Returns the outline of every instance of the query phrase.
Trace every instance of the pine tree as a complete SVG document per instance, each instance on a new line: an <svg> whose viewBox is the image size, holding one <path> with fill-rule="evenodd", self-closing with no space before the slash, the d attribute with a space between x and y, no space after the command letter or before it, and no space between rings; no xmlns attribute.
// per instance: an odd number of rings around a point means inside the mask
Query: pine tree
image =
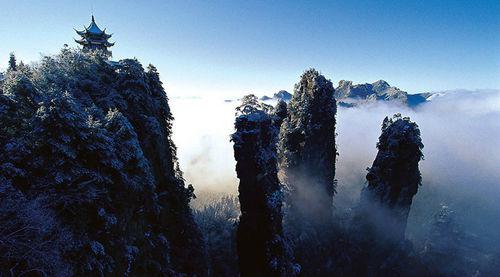
<svg viewBox="0 0 500 277"><path fill-rule="evenodd" d="M192 186L186 186L177 162L175 146L171 138L172 116L168 107L168 101L156 71L153 67L146 72L137 60L122 60L118 66L108 64L104 58L95 53L85 53L66 48L58 55L45 57L35 66L8 72L3 83L0 98L0 182L8 182L13 188L4 199L16 198L13 193L18 192L30 203L35 199L44 199L43 206L54 218L54 226L63 226L73 238L65 242L65 248L54 247L44 256L51 257L64 256L62 268L70 269L73 275L154 275L170 276L183 274L203 276L207 273L204 258L204 247L201 234L194 221L189 205L193 192ZM57 276L65 272L49 267L45 262L40 269L48 275ZM46 246L54 245L50 237L44 237L41 242ZM15 272L21 272L30 269L23 261Z"/></svg>
<svg viewBox="0 0 500 277"><path fill-rule="evenodd" d="M330 80L328 80L316 70L310 69L303 73L299 81L295 86L293 97L288 106L288 115L282 123L279 142L280 164L284 174L284 182L289 191L286 203L290 206L290 219L299 228L310 226L317 226L331 222L333 210L332 199L335 192L335 163L336 159L335 128L336 102L334 98L334 89Z"/></svg>
<svg viewBox="0 0 500 277"><path fill-rule="evenodd" d="M238 256L236 248L236 232L237 224L240 213L239 203L237 196L231 195L220 195L216 193L211 194L206 192L201 196L211 200L206 202L199 198L198 201L203 204L193 210L196 221L202 232L207 246L207 260L208 260L210 276L239 276L238 263Z"/></svg>
<svg viewBox="0 0 500 277"><path fill-rule="evenodd" d="M230 137L234 143L234 155L237 162L236 167L237 176L240 180L239 189L239 197L241 212L237 233L237 248L241 276L288 276L294 272L287 257L286 244L283 237L282 216L282 192L277 175L277 165L276 144L278 131L274 124L273 117L269 112L270 107L260 103L254 95L248 95L243 98L243 103L237 109L239 115L236 119L235 126L236 132Z"/></svg>
<svg viewBox="0 0 500 277"><path fill-rule="evenodd" d="M9 71L16 71L17 69L16 59L15 54L11 52L9 57L8 68Z"/></svg>

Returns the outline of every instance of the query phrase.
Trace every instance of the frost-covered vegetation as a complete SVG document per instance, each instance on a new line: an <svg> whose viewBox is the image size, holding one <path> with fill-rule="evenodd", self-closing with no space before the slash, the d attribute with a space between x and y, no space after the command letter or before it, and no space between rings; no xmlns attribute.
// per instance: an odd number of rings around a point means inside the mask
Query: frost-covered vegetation
<svg viewBox="0 0 500 277"><path fill-rule="evenodd" d="M323 224L331 218L333 206L332 199L335 192L335 163L336 159L335 130L336 101L334 97L334 89L331 82L314 69L310 69L303 74L297 84L292 98L288 106L287 113L281 127L279 142L280 167L283 173L283 181L288 193L288 201L290 212L289 220L302 227L307 228L319 224Z"/></svg>
<svg viewBox="0 0 500 277"><path fill-rule="evenodd" d="M231 195L219 194L215 194L211 192L204 192L197 198L194 213L195 218L198 225L203 234L206 241L207 254L206 258L208 262L209 272L209 276L238 276L239 272L238 261L238 257L236 249L236 230L238 219L240 212L239 203L237 197Z"/></svg>
<svg viewBox="0 0 500 277"><path fill-rule="evenodd" d="M406 226L422 179L419 164L423 157L423 142L418 125L400 114L383 120L377 155L368 171L360 199L346 206L336 189L337 148L336 144L337 104L332 82L313 69L305 71L296 86L291 102L278 101L276 107L269 106L252 95L243 98L242 104L236 108L235 131L231 137L239 185L239 197L198 192L195 201L193 187L186 184L178 164L176 148L172 139L173 116L156 68L150 64L145 70L135 58L112 62L97 53L87 53L65 48L58 55L45 57L34 65L25 65L12 56L0 82L0 276L328 276L496 276L500 270L500 252L479 248L478 238L464 229L451 206L429 203L440 207L431 221L423 243L415 244L406 236Z"/></svg>
<svg viewBox="0 0 500 277"><path fill-rule="evenodd" d="M231 139L234 143L234 155L236 162L236 172L240 181L238 190L241 214L239 218L237 233L237 251L239 259L239 267L241 276L292 276L298 273L291 259L291 254L284 236L282 223L283 215L282 210L283 192L278 177L276 148L278 136L278 129L275 122L279 117L269 112L272 108L265 104L259 103L256 96L248 95L243 98L241 106L235 108L238 112L235 124L236 133L232 134Z"/></svg>
<svg viewBox="0 0 500 277"><path fill-rule="evenodd" d="M241 130L241 123L262 118L254 115L274 115L276 122L282 122L277 148L267 148L266 158L278 154L280 158L279 164L281 187L284 193L283 204L286 245L292 249L293 256L289 256L295 264L294 269L302 276L485 276L498 271L498 254L478 251L451 218L448 208L439 212L423 247L416 246L404 236L413 199L421 183L419 163L423 158L423 145L418 126L408 118L396 113L392 118L386 117L382 123L382 132L377 143L378 153L366 176L367 186L362 190L360 202L345 212L334 210L335 174L336 147L335 142L336 107L333 88L330 81L314 70L307 70L295 87L294 95L288 106L280 101L274 109L264 106L251 96L244 97L242 107L255 107L246 115L236 117L236 133L261 133L255 130ZM234 144L237 174L240 180L239 201L247 201L250 196L253 204L266 199L265 195L250 192L259 189L263 183L274 184L274 164L261 165L254 168L242 170L242 162L250 163L260 156L260 148L241 153L242 141L238 140ZM268 253L264 250L242 249L238 253L241 260L247 255L254 257ZM244 228L251 233L255 226L239 223L239 230ZM269 228L274 224L268 221L259 223L260 228ZM257 180L247 189L249 175ZM279 205L275 213L282 217ZM241 207L243 214L240 219L245 218L245 208ZM248 144L259 140L254 138Z"/></svg>
<svg viewBox="0 0 500 277"><path fill-rule="evenodd" d="M377 144L379 151L366 177L368 184L361 193L361 198L356 217L361 221L359 226L355 226L359 232L368 229L378 232L377 236L381 238L385 236L388 239L398 241L404 238L407 221L413 198L417 192L422 180L418 164L423 157L422 149L423 147L418 126L407 117L403 118L399 113L390 118L386 117L382 125L382 133ZM381 213L383 218L378 218Z"/></svg>
<svg viewBox="0 0 500 277"><path fill-rule="evenodd" d="M157 70L151 65L145 70L137 60L126 59L113 66L97 53L86 54L76 50L63 49L59 55L46 57L40 62L31 66L10 66L2 83L0 97L0 219L0 268L3 275L22 275L29 272L44 275L114 275L159 274L163 275L205 273L203 240L188 205L193 193L192 187L186 187L177 163L175 146L171 139L172 116Z"/></svg>

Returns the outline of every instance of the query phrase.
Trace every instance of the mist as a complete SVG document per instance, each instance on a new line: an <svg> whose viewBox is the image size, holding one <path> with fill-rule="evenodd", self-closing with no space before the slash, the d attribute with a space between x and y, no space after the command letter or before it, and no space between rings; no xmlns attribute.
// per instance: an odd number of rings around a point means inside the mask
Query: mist
<svg viewBox="0 0 500 277"><path fill-rule="evenodd" d="M229 140L230 134L234 132L233 128L235 109L239 101L226 102L222 99L192 98L174 98L169 102L174 116L173 137L177 147L179 162L186 181L194 186L198 195L204 191L225 192L236 193L238 181L236 176L232 145Z"/></svg>
<svg viewBox="0 0 500 277"><path fill-rule="evenodd" d="M436 94L432 100L414 109L405 106L387 102L376 102L353 108L339 107L337 115L337 134L338 156L336 178L338 182L337 193L334 198L335 209L340 213L350 211L357 202L362 188L365 184L366 168L371 166L377 152L376 143L381 132L380 128L384 117L399 113L410 118L419 125L424 146L424 160L419 163L423 179L412 206L408 222L407 237L417 244L422 243L434 217L442 205L447 205L455 211L461 224L466 227L466 231L481 237L480 244L485 247L493 247L500 242L500 236L497 231L500 226L500 204L497 200L500 193L500 115L500 90L482 90L480 91L458 91ZM207 192L225 192L233 194L237 192L238 180L235 173L235 163L229 135L233 132L234 108L239 101L226 102L222 99L190 98L175 98L170 100L174 119L174 140L178 148L178 157L187 182L195 186L195 193L199 196Z"/></svg>
<svg viewBox="0 0 500 277"><path fill-rule="evenodd" d="M337 167L338 193L334 198L334 203L340 208L350 209L358 199L361 189L365 184L366 167L370 167L377 153L376 146L383 118L398 112L404 116L408 116L419 125L424 146L424 160L419 163L422 176L422 185L414 198L408 222L407 237L417 243L422 243L434 217L442 205L447 205L456 212L459 221L467 231L481 238L481 244L486 247L500 244L500 236L497 231L500 226L500 204L497 199L500 192L500 171L497 167L500 163L500 91L479 91L477 92L450 92L438 97L416 109L385 102L379 102L355 108L340 108L337 117L337 141L339 152Z"/></svg>

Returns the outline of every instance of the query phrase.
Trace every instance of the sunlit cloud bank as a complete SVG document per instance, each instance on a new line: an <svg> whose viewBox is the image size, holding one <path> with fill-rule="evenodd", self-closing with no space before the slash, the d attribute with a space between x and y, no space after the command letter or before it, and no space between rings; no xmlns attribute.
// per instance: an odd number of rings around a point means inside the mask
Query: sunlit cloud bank
<svg viewBox="0 0 500 277"><path fill-rule="evenodd" d="M447 204L463 217L464 222L472 226L471 231L478 232L488 232L500 228L500 205L497 200L500 191L500 91L485 90L474 92L466 91L448 92L434 97L432 101L415 109L385 102L380 102L353 108L339 108L337 118L337 142L339 154L337 165L338 193L333 201L338 209L349 209L356 203L364 183L367 167L371 166L377 152L376 146L383 118L398 113L409 117L419 125L423 142L425 159L419 164L424 181L415 199L410 217L408 229L409 235L418 238L423 232L441 204ZM235 162L229 135L233 132L234 108L238 102L225 102L221 99L189 99L175 98L170 101L175 118L174 129L174 140L177 145L181 167L188 182L193 184L198 193L208 190L236 192L238 180L234 171Z"/></svg>
<svg viewBox="0 0 500 277"><path fill-rule="evenodd" d="M420 164L423 181L412 207L409 220L408 235L418 238L426 233L432 218L437 212L441 204L450 205L472 233L488 233L489 237L493 236L500 239L494 232L500 225L500 205L497 200L500 193L500 136L500 91L482 91L480 92L456 92L436 97L430 102L415 110L400 106L381 102L356 108L340 109L338 115L338 139L339 157L337 167L337 178L339 182L338 200L352 204L356 202L364 182L366 167L370 167L377 152L376 143L380 134L381 123L384 117L398 112L409 117L419 125L423 142L425 158Z"/></svg>
<svg viewBox="0 0 500 277"><path fill-rule="evenodd" d="M171 101L171 107L175 118L174 125L174 140L178 148L178 157L187 182L192 183L197 192L208 190L237 192L237 180L235 171L232 145L229 140L229 137L232 132L235 112L234 112L237 102L226 102L222 99L190 98L173 98Z"/></svg>

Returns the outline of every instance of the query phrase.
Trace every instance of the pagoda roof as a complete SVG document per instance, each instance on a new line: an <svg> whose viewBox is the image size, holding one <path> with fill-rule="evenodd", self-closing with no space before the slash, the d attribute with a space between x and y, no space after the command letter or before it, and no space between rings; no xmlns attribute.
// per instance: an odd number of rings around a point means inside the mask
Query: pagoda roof
<svg viewBox="0 0 500 277"><path fill-rule="evenodd" d="M99 28L95 21L95 19L93 15L92 14L91 22L89 26L87 27L84 26L84 30L80 31L78 30L74 30L78 33L77 34L83 37L88 36L102 36L106 38L110 38L112 36L111 34L107 34L105 33L106 29L102 30Z"/></svg>
<svg viewBox="0 0 500 277"><path fill-rule="evenodd" d="M91 23L87 29L90 33L100 34L104 32L105 31L103 31L99 28L95 22L95 19L93 15L92 14L92 19Z"/></svg>
<svg viewBox="0 0 500 277"><path fill-rule="evenodd" d="M91 44L96 45L103 45L107 47L115 46L113 45L116 43L109 42L106 40L94 40L90 41L86 39L78 39L80 40L75 39L75 42L81 45L87 45Z"/></svg>

